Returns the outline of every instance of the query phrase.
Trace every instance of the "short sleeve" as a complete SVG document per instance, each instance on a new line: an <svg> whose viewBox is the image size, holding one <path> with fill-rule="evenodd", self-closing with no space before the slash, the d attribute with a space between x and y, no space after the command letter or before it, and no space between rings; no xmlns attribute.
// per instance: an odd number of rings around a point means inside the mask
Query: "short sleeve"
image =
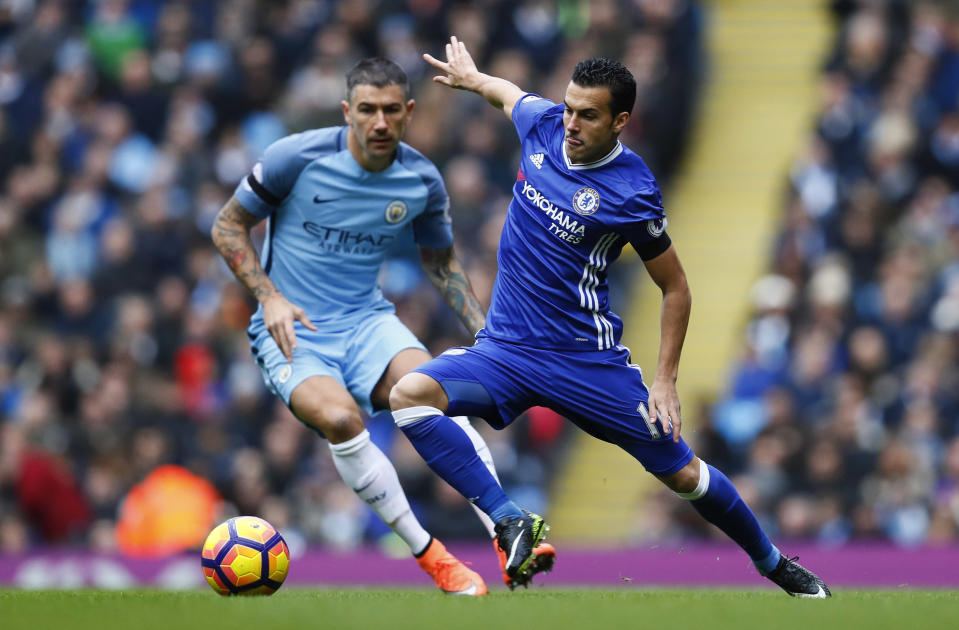
<svg viewBox="0 0 959 630"><path fill-rule="evenodd" d="M666 231L668 222L662 204L662 198L658 188L647 193L638 194L631 199L622 224L618 227L618 231L627 239L643 260L648 260L657 256L670 247L671 241Z"/></svg>
<svg viewBox="0 0 959 630"><path fill-rule="evenodd" d="M437 171L435 177L424 177L424 183L428 186L429 193L426 208L422 214L415 218L412 222L415 242L419 245L432 249L445 249L453 245L453 238L450 213L450 201L444 184Z"/></svg>
<svg viewBox="0 0 959 630"><path fill-rule="evenodd" d="M521 141L526 138L530 131L546 111L556 106L556 104L535 94L528 93L517 101L512 110L512 119L519 137Z"/></svg>
<svg viewBox="0 0 959 630"><path fill-rule="evenodd" d="M233 194L247 212L261 218L269 216L283 201L289 194L300 173L309 161L309 157L304 155L301 134L296 134L282 139L270 145L253 168L250 174L242 180Z"/></svg>
<svg viewBox="0 0 959 630"><path fill-rule="evenodd" d="M450 200L441 175L435 165L423 155L405 143L401 143L400 159L403 164L418 175L427 189L427 198L424 211L412 221L414 240L418 245L432 249L445 249L453 245L453 238L450 213Z"/></svg>

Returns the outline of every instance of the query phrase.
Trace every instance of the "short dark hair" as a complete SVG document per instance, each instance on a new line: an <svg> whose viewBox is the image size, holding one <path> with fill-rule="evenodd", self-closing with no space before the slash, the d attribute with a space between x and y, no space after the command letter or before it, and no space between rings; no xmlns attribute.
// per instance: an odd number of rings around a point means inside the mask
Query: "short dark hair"
<svg viewBox="0 0 959 630"><path fill-rule="evenodd" d="M399 65L388 59L380 57L361 59L346 74L347 98L351 98L355 85L371 85L377 87L384 87L390 85L399 85L403 89L404 99L408 99L410 94L410 88L407 75Z"/></svg>
<svg viewBox="0 0 959 630"><path fill-rule="evenodd" d="M621 112L631 113L635 101L636 91L636 83L632 74L624 65L617 61L602 57L585 59L578 63L574 69L572 76L572 82L583 87L607 87L611 93L610 108L614 117Z"/></svg>

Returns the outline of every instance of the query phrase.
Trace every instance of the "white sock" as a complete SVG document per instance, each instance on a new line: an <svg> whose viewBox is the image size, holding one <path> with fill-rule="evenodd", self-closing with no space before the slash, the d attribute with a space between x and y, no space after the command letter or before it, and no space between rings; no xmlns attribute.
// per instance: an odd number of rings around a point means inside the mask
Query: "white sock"
<svg viewBox="0 0 959 630"><path fill-rule="evenodd" d="M335 466L344 482L356 492L392 530L404 540L414 554L422 552L430 541L430 535L418 521L412 512L393 465L379 448L371 441L369 432L365 429L359 435L343 443L329 445Z"/></svg>
<svg viewBox="0 0 959 630"><path fill-rule="evenodd" d="M493 476L498 481L498 477L492 457L488 446L482 437L471 424L465 415L450 418L455 422L466 432L473 444L478 456ZM495 533L494 524L489 516L476 505L471 503L481 522L487 530L491 538L495 538Z"/></svg>

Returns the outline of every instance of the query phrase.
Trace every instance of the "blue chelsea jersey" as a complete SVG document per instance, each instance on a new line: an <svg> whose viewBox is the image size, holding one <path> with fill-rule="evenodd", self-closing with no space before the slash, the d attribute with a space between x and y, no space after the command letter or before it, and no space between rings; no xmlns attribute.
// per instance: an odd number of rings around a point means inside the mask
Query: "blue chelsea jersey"
<svg viewBox="0 0 959 630"><path fill-rule="evenodd" d="M514 107L511 115L522 145L521 163L498 250L499 267L484 335L501 340L553 349L576 350L604 350L619 345L623 321L609 309L607 270L628 241L638 248L664 235L665 219L660 191L654 177L641 158L620 143L604 158L589 164L573 164L566 158L563 119L564 106L528 93Z"/></svg>
<svg viewBox="0 0 959 630"><path fill-rule="evenodd" d="M440 250L451 246L453 241L449 215L449 200L439 172L429 160L404 143L400 143L395 160L385 171L371 172L361 168L347 148L347 126L311 130L283 138L271 145L235 191L235 197L248 212L269 222L261 262L272 281L288 300L304 309L310 320L330 330L349 327L352 314L373 309L392 309L376 282L387 251L403 230L412 229L415 242L423 246ZM256 334L263 330L261 306L251 318L250 334Z"/></svg>

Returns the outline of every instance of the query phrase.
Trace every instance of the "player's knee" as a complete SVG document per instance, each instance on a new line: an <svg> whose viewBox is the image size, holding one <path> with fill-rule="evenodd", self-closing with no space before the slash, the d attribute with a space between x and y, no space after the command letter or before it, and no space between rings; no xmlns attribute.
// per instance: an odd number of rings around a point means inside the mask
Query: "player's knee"
<svg viewBox="0 0 959 630"><path fill-rule="evenodd" d="M444 409L446 402L445 397L438 383L430 377L414 372L403 376L391 390L389 397L390 408L394 411L411 407L428 406Z"/></svg>
<svg viewBox="0 0 959 630"><path fill-rule="evenodd" d="M330 406L324 408L307 406L307 408L298 410L302 420L321 431L331 443L339 443L353 438L360 434L365 428L362 418L357 410L346 407Z"/></svg>
<svg viewBox="0 0 959 630"><path fill-rule="evenodd" d="M660 477L661 481L674 492L682 498L689 500L696 500L703 496L708 488L709 480L709 472L704 461L694 457L687 465L675 473L667 477Z"/></svg>
<svg viewBox="0 0 959 630"><path fill-rule="evenodd" d="M401 428L414 424L427 418L445 414L447 402L445 394L437 382L431 378L417 373L411 373L403 377L392 389L390 395L390 403L395 424Z"/></svg>
<svg viewBox="0 0 959 630"><path fill-rule="evenodd" d="M326 415L321 430L327 437L331 443L337 443L349 440L360 434L364 429L364 424L362 418L358 414L345 410Z"/></svg>
<svg viewBox="0 0 959 630"><path fill-rule="evenodd" d="M406 384L404 375L391 389L389 395L389 405L391 410L403 409L408 407L417 405L416 398L416 393Z"/></svg>

